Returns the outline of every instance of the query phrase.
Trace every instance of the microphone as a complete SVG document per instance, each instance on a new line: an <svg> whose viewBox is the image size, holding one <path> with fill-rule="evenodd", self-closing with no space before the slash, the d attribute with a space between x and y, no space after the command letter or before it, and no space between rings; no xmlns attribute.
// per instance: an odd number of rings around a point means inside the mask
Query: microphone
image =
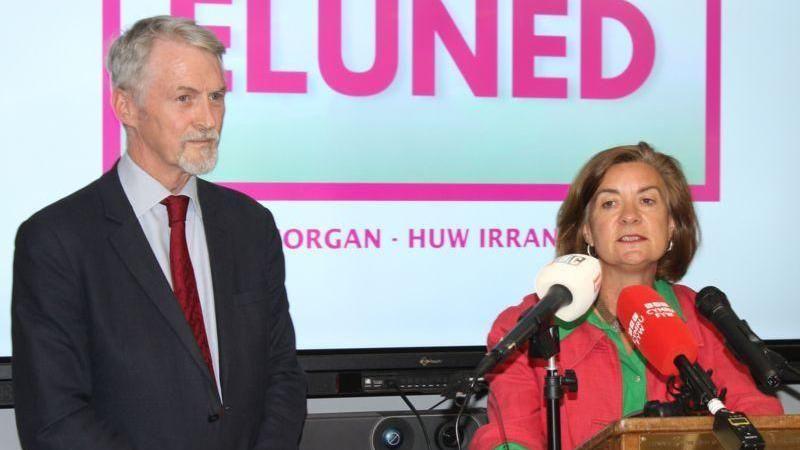
<svg viewBox="0 0 800 450"><path fill-rule="evenodd" d="M695 362L698 350L698 346L686 325L673 309L660 296L656 291L647 286L638 285L624 288L620 294L617 305L617 316L624 329L634 344L648 361L661 373L668 376L678 374L678 369L675 364L675 359L682 355L691 363Z"/></svg>
<svg viewBox="0 0 800 450"><path fill-rule="evenodd" d="M704 371L696 362L698 346L688 327L678 315L655 290L647 286L636 285L624 288L620 294L617 305L617 315L626 333L645 358L662 374L666 376L679 375L690 387L698 402L703 406L707 406L713 415L725 407L717 397L716 388Z"/></svg>
<svg viewBox="0 0 800 450"><path fill-rule="evenodd" d="M745 415L728 410L718 397L715 386L708 375L696 361L698 347L688 327L672 308L660 296L656 291L647 286L638 285L626 287L621 291L617 306L617 315L627 334L646 359L660 372L665 375L674 375L678 373L699 404L707 407L709 411L715 418L713 426L714 435L725 449L764 449L764 442L762 436Z"/></svg>
<svg viewBox="0 0 800 450"><path fill-rule="evenodd" d="M725 294L715 287L709 286L704 288L697 294L696 303L699 312L713 324L722 334L726 343L740 361L744 362L748 367L752 376L761 387L768 388L776 388L780 386L781 379L769 355L769 350L764 344L753 332L745 321L741 320L733 310Z"/></svg>
<svg viewBox="0 0 800 450"><path fill-rule="evenodd" d="M724 408L724 404L717 397L716 388L704 371L696 362L698 347L688 327L673 309L660 296L657 292L648 286L638 285L626 287L621 291L617 306L617 315L626 333L645 358L662 374L668 376L679 375L689 385L698 402L703 406L707 406L712 415Z"/></svg>
<svg viewBox="0 0 800 450"><path fill-rule="evenodd" d="M473 377L477 379L493 368L502 361L512 352L527 341L544 326L547 326L554 315L563 321L570 322L582 316L592 305L599 291L600 277L600 265L598 260L590 256L581 254L571 254L558 257L539 272L536 282L536 292L540 299L535 305L522 315L517 324L483 358L477 366Z"/></svg>

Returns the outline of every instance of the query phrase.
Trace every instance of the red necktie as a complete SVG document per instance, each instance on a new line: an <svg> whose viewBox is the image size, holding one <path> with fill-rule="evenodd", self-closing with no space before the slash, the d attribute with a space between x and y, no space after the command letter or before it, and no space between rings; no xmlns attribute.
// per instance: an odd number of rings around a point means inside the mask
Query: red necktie
<svg viewBox="0 0 800 450"><path fill-rule="evenodd" d="M185 318L191 329L213 379L214 379L214 372L206 334L196 281L186 242L185 221L188 207L189 197L182 195L176 196L172 195L160 202L167 207L170 230L170 267L174 292L183 311Z"/></svg>

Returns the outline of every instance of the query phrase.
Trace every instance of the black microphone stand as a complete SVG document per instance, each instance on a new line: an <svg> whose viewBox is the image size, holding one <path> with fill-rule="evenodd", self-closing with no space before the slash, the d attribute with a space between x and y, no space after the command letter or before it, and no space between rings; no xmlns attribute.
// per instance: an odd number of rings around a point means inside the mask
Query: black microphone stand
<svg viewBox="0 0 800 450"><path fill-rule="evenodd" d="M723 448L730 450L764 449L765 445L763 438L756 428L744 414L728 410L720 399L715 386L707 373L697 363L693 364L682 354L674 359L682 380L692 393L692 400L699 406L707 407L714 417L714 421L712 430L714 435Z"/></svg>
<svg viewBox="0 0 800 450"><path fill-rule="evenodd" d="M785 380L800 376L800 371L791 365L785 357L779 353L767 347L766 343L752 330L746 320L740 320L739 324L739 328L754 348L765 357L762 364L758 364L743 357L743 354L738 350L726 339L726 347L734 353L738 360L746 364L750 370L751 376L764 391L773 393L780 388L789 392L795 392L797 391L784 384Z"/></svg>
<svg viewBox="0 0 800 450"><path fill-rule="evenodd" d="M561 427L560 414L561 400L566 392L577 392L577 378L573 370L565 370L563 375L559 375L558 369L556 365L556 356L560 351L560 340L557 326L551 323L549 327L544 327L530 338L529 347L529 358L543 358L548 359L548 363L544 386L544 394L547 404L548 444L548 450L561 450Z"/></svg>

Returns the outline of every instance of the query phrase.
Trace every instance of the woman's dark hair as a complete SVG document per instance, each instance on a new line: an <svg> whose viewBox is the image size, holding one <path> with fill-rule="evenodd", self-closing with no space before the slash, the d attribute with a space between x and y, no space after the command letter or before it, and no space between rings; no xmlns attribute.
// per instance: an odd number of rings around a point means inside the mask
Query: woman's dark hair
<svg viewBox="0 0 800 450"><path fill-rule="evenodd" d="M607 171L616 164L635 162L645 163L653 167L660 175L666 187L666 202L669 214L675 225L671 238L673 247L663 255L658 263L656 277L675 282L681 279L686 272L698 247L700 232L687 181L677 160L671 156L655 151L646 142L641 142L637 145L619 146L597 153L584 165L571 185L566 199L560 207L557 218L558 236L556 248L557 255L584 253L587 247L581 228L588 219L587 209Z"/></svg>

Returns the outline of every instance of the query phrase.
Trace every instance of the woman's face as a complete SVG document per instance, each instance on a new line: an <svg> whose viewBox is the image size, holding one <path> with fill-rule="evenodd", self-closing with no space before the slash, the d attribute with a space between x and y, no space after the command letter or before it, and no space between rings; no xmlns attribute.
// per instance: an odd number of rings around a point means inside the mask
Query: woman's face
<svg viewBox="0 0 800 450"><path fill-rule="evenodd" d="M641 162L617 164L608 169L588 207L589 211L588 222L582 228L585 240L596 249L597 256L605 265L621 269L626 272L640 272L655 271L658 261L666 251L674 228L674 222L669 214L666 201L666 188L660 175L651 165Z"/></svg>

